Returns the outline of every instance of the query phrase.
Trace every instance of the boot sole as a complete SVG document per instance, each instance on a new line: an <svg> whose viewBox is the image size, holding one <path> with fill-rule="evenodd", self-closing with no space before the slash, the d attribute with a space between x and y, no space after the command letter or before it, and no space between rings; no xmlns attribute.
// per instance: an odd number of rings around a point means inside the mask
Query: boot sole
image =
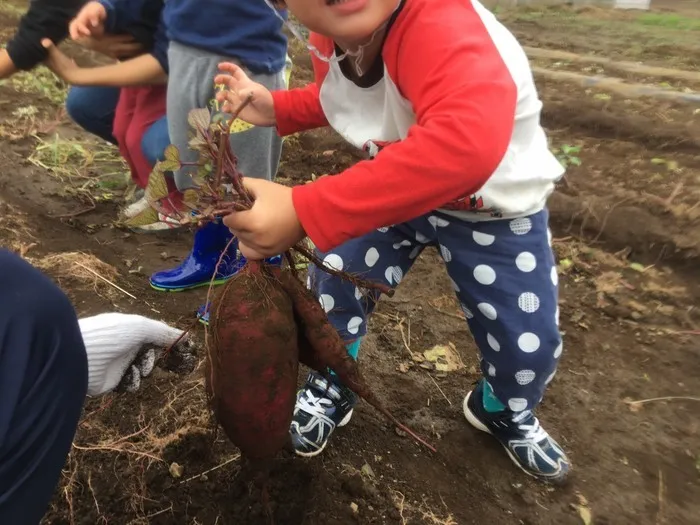
<svg viewBox="0 0 700 525"><path fill-rule="evenodd" d="M158 286L152 283L149 283L151 287L155 290L163 292L181 292L203 287L212 284L215 286L221 285L226 283L231 277L223 279L218 279L212 282L210 281L184 287L176 287L170 288Z"/></svg>

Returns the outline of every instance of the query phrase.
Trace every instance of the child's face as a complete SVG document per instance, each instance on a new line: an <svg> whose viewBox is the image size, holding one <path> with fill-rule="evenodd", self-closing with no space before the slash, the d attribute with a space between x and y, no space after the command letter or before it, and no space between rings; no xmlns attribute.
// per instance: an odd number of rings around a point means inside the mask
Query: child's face
<svg viewBox="0 0 700 525"><path fill-rule="evenodd" d="M312 31L329 37L341 44L358 44L368 39L380 25L390 18L400 0L285 0L284 3L292 14L305 26Z"/></svg>

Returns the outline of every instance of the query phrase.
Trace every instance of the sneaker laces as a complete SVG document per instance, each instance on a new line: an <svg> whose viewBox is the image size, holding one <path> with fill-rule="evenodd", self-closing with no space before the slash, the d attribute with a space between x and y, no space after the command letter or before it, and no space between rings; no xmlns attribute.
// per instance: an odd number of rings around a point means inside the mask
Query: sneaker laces
<svg viewBox="0 0 700 525"><path fill-rule="evenodd" d="M315 396L312 391L306 390L297 402L297 408L312 416L310 423L319 424L318 420L331 426L331 427L335 427L335 423L327 416L326 412L328 408L333 408L334 404L332 400L322 396Z"/></svg>
<svg viewBox="0 0 700 525"><path fill-rule="evenodd" d="M537 418L533 416L532 412L530 410L526 410L516 415L512 418L512 421L517 424L519 429L524 432L524 438L539 443L545 440L549 437L547 432L542 428ZM521 422L531 417L532 419L532 424L527 424Z"/></svg>

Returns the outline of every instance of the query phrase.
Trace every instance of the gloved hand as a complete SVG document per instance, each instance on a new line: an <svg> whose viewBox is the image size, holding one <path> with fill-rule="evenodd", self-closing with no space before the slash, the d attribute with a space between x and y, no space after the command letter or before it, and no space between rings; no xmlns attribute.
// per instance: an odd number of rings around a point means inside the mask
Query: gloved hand
<svg viewBox="0 0 700 525"><path fill-rule="evenodd" d="M169 326L168 324L138 315L115 313L106 313L78 320L87 352L88 366L88 395L95 396L114 390L119 386L128 391L134 391L139 388L142 377L148 376L153 370L158 353L170 346L182 335L183 331ZM183 345L187 347L187 342L183 340Z"/></svg>

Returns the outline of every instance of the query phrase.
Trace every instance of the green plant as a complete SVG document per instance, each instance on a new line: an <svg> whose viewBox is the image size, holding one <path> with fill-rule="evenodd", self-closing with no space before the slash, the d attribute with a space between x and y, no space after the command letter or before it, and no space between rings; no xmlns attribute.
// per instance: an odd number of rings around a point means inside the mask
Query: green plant
<svg viewBox="0 0 700 525"><path fill-rule="evenodd" d="M580 166L582 162L578 155L581 150L581 146L574 146L565 144L557 148L553 148L553 152L565 168L568 168L570 166Z"/></svg>

